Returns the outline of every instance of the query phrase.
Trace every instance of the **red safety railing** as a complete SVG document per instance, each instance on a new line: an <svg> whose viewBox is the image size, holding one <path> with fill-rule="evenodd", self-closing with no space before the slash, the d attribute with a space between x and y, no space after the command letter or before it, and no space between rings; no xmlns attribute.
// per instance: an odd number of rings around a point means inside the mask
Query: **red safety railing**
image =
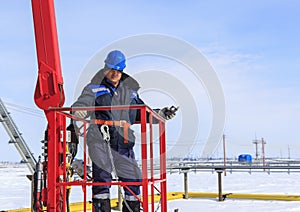
<svg viewBox="0 0 300 212"><path fill-rule="evenodd" d="M167 196L166 173L166 144L165 121L154 111L146 105L137 105L135 106L116 106L102 107L62 108L54 108L49 110L49 119L48 134L49 138L48 149L48 157L46 175L47 185L43 192L43 202L46 203L47 211L66 211L67 188L71 186L81 186L83 193L83 211L87 211L87 192L92 192L86 188L93 185L104 186L119 186L126 187L130 185L141 185L142 196L139 200L141 203L144 212L153 211L157 211L158 207L163 212L167 212ZM90 111L113 110L130 110L140 110L141 120L137 125L140 125L141 147L141 165L142 177L141 182L125 182L115 181L102 183L90 181L87 177L87 163L88 158L86 140L86 134L90 120L85 120L77 118L71 115L69 111L84 110ZM67 146L66 142L67 138L66 127L69 118L82 123L83 151L84 170L83 179L75 181L68 181L67 177L67 173L69 166L68 155L66 155ZM159 133L158 139L159 143L158 147L154 147L154 125L157 125ZM155 206L155 196L159 196L160 200Z"/></svg>

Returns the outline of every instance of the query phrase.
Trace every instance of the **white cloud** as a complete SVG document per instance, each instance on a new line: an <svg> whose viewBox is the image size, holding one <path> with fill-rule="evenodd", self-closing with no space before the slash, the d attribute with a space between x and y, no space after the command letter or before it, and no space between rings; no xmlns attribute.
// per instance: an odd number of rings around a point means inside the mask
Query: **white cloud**
<svg viewBox="0 0 300 212"><path fill-rule="evenodd" d="M281 78L273 75L271 80L264 71L264 67L268 67L264 63L261 57L256 55L236 53L231 51L218 51L218 49L209 49L208 54L208 58L215 68L220 77L221 82L223 85L226 101L227 114L226 133L238 144L242 144L247 141L249 151L254 151L251 147L251 142L257 132L259 137L265 137L268 141L269 154L273 156L278 156L279 148L284 148L288 144L293 145L298 143L298 138L297 133L299 130L298 124L300 121L300 115L299 106L300 108L299 87L285 84L273 84L274 79ZM238 148L232 148L231 151L236 152ZM285 79L281 81L287 83L289 79ZM295 151L294 156L300 157ZM269 73L268 69L266 72Z"/></svg>

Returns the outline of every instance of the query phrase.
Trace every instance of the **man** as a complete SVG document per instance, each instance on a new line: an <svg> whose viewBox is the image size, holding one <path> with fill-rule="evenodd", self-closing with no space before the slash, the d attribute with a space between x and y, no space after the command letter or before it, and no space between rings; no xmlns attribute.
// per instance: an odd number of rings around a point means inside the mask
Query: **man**
<svg viewBox="0 0 300 212"><path fill-rule="evenodd" d="M90 125L87 135L87 142L90 156L92 160L93 176L94 182L112 182L112 176L113 166L115 166L117 176L121 181L128 182L140 182L141 178L141 172L135 159L133 148L135 141L134 131L129 127L141 118L138 110L127 110L88 111L75 111L74 115L80 118L85 118L90 117L91 120L97 120ZM139 85L137 81L122 71L126 66L126 59L123 53L117 50L113 50L106 56L104 68L97 72L88 85L83 89L82 93L72 107L105 106L136 105L145 103L139 97L138 93ZM93 186L93 207L96 212L107 212L111 210L110 199L109 186ZM128 189L124 189L125 195L125 199L123 202L123 211L140 211L140 203ZM169 119L175 116L176 110L172 110L167 107L157 111L163 118ZM109 143L105 142L103 128L101 128L104 124L108 124ZM136 196L140 196L140 190L139 186L129 186L129 188ZM111 156L114 160L112 164L110 160Z"/></svg>

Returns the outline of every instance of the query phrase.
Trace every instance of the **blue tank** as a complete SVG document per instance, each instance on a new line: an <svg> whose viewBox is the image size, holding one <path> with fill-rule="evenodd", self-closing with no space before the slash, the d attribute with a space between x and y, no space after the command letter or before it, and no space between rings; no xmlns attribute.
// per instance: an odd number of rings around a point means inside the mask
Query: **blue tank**
<svg viewBox="0 0 300 212"><path fill-rule="evenodd" d="M239 154L238 161L238 162L245 163L252 163L252 156L249 154L241 154L240 156Z"/></svg>

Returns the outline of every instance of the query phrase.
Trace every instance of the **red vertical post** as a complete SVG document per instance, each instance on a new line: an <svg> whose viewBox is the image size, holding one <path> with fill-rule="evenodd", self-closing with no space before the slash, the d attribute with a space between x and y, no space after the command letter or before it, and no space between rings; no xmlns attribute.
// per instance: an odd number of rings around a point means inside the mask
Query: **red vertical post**
<svg viewBox="0 0 300 212"><path fill-rule="evenodd" d="M48 150L47 173L47 186L46 190L47 194L47 212L61 211L65 211L66 207L66 201L65 203L66 195L65 186L58 185L60 182L65 181L64 175L67 173L64 169L65 165L65 158L64 135L64 131L63 127L66 125L63 122L64 120L62 115L53 110L50 110L46 112L49 121L48 126Z"/></svg>
<svg viewBox="0 0 300 212"><path fill-rule="evenodd" d="M86 211L86 201L87 197L86 194L86 190L87 174L87 169L86 171L87 163L87 158L86 149L87 151L86 146L86 137L87 125L85 121L84 123L84 127L83 125L84 129L84 155L83 153L84 157L83 155L84 161L84 183L85 183L83 187L82 187L84 194L84 212Z"/></svg>
<svg viewBox="0 0 300 212"><path fill-rule="evenodd" d="M154 206L154 180L155 182L154 175L154 163L153 159L154 155L153 150L153 124L152 126L153 118L152 113L150 113L149 116L150 134L149 137L151 138L149 139L150 145L150 165L151 181L151 211L155 211Z"/></svg>
<svg viewBox="0 0 300 212"><path fill-rule="evenodd" d="M165 126L165 122L161 121L159 123L160 147L160 175L161 181L160 185L161 189L161 211L163 212L167 212L167 193L166 174L166 141Z"/></svg>
<svg viewBox="0 0 300 212"><path fill-rule="evenodd" d="M59 153L61 153L62 157L60 160L62 159L63 160L59 167L60 169L60 173L62 174L62 178L58 176L60 181L58 182L64 181L62 182L67 182L67 162L68 164L67 157L67 149L66 136L67 138L66 131L66 117L60 113L57 113L58 117L58 126L61 126L60 130L59 128L60 136L58 141L59 143ZM61 185L59 189L61 193L62 196L60 197L62 200L61 204L62 211L65 211L66 209L66 191L67 185Z"/></svg>
<svg viewBox="0 0 300 212"><path fill-rule="evenodd" d="M47 190L47 210L48 212L52 212L57 211L57 203L56 182L58 181L57 174L57 151L57 144L56 140L57 132L56 115L55 111L46 111L49 123L48 126L48 156L49 154L47 165L47 183L48 181Z"/></svg>
<svg viewBox="0 0 300 212"><path fill-rule="evenodd" d="M143 210L144 212L148 212L148 180L147 161L147 137L146 133L147 129L147 122L146 111L146 107L142 107L140 112L141 114L141 137L142 155L142 189L143 203L142 201Z"/></svg>

